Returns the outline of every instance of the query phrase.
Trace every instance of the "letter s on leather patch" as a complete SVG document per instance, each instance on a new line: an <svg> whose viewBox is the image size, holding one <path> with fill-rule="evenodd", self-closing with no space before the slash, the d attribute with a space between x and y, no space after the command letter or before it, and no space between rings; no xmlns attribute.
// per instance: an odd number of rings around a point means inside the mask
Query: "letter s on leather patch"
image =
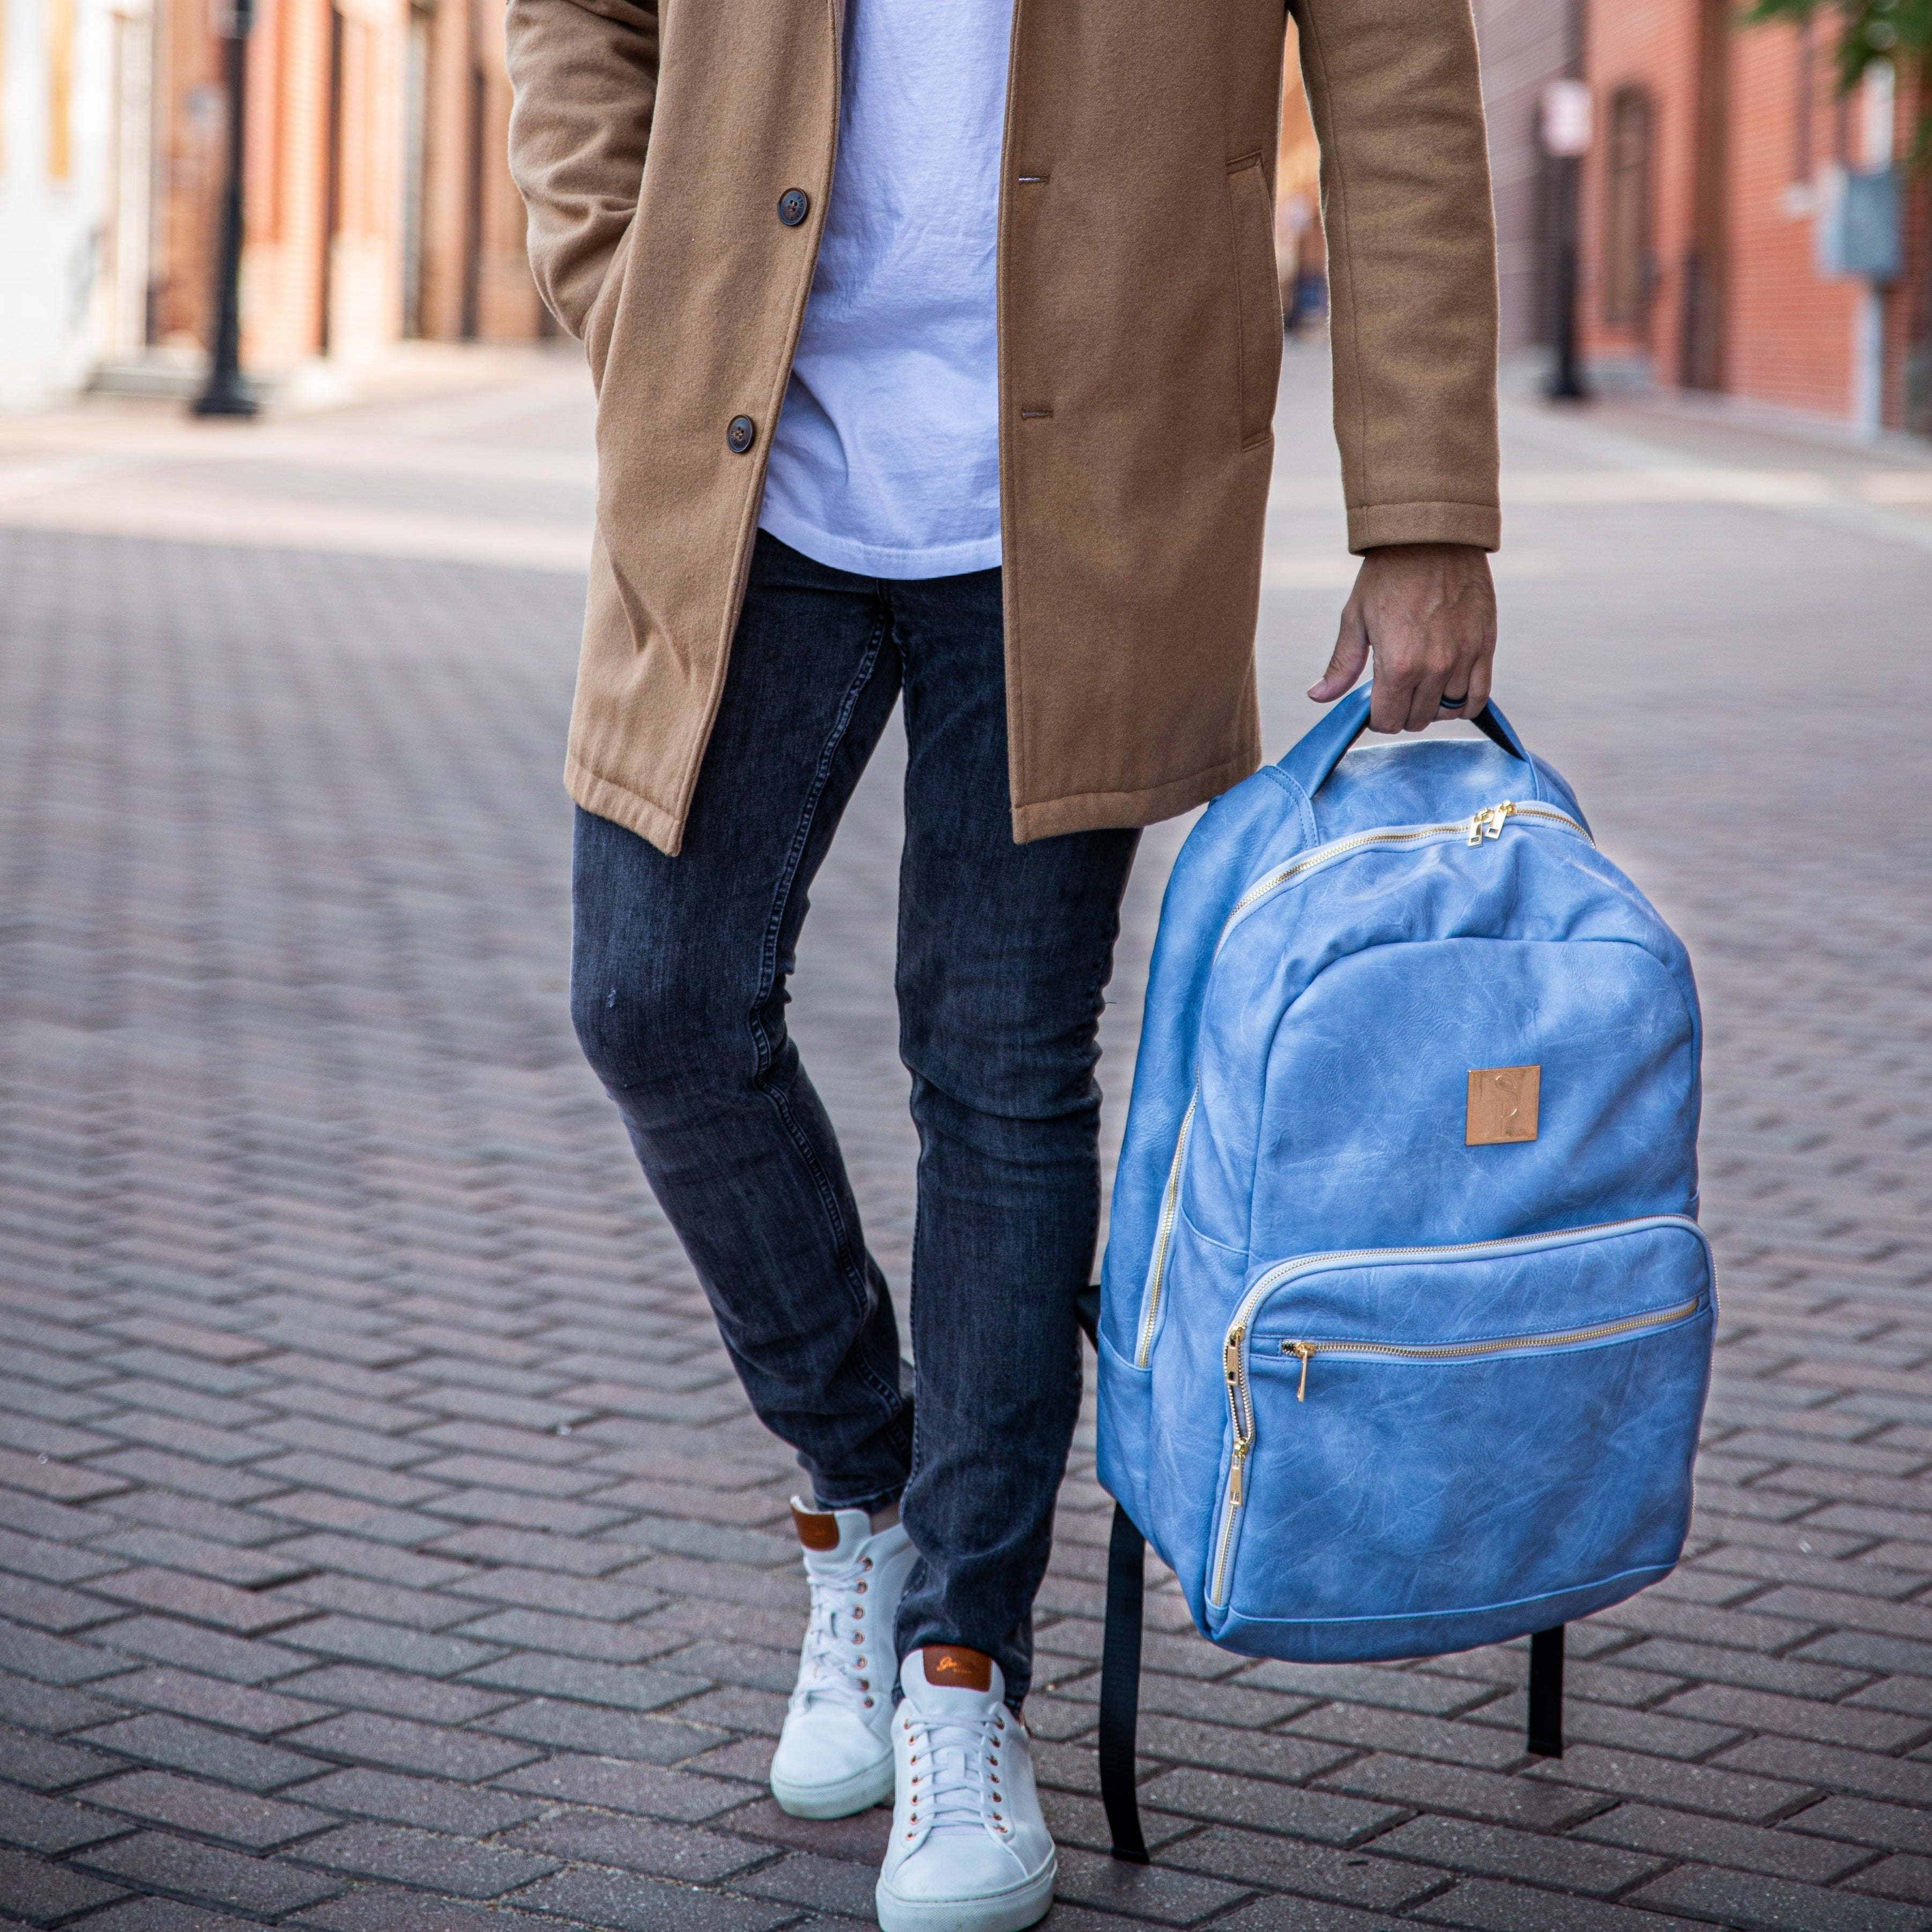
<svg viewBox="0 0 1932 1932"><path fill-rule="evenodd" d="M983 1693L991 1687L991 1659L984 1653L960 1646L926 1646L923 1651L923 1667L927 1683L939 1688L954 1687Z"/></svg>
<svg viewBox="0 0 1932 1932"><path fill-rule="evenodd" d="M1466 1144L1472 1146L1534 1141L1538 1136L1540 1065L1529 1066L1470 1070L1468 1075Z"/></svg>

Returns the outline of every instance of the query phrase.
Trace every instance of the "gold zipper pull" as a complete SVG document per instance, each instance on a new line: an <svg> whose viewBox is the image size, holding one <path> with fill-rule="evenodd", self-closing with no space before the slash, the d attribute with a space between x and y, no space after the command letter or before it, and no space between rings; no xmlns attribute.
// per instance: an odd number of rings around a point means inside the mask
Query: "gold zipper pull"
<svg viewBox="0 0 1932 1932"><path fill-rule="evenodd" d="M1492 808L1488 814L1487 838L1492 841L1498 838L1505 819L1516 813L1516 807L1514 802L1505 801Z"/></svg>
<svg viewBox="0 0 1932 1932"><path fill-rule="evenodd" d="M1314 1351L1312 1345L1303 1340L1284 1344L1286 1351L1298 1358L1300 1364L1300 1372L1297 1398L1298 1402L1305 1400L1307 1384L1309 1364Z"/></svg>
<svg viewBox="0 0 1932 1932"><path fill-rule="evenodd" d="M1482 844L1487 814L1486 811L1478 811L1468 822L1466 844L1472 848Z"/></svg>
<svg viewBox="0 0 1932 1932"><path fill-rule="evenodd" d="M1240 1353L1245 1335L1245 1324L1238 1324L1228 1333L1224 1346L1224 1373L1232 1383L1238 1380Z"/></svg>
<svg viewBox="0 0 1932 1932"><path fill-rule="evenodd" d="M1250 1438L1237 1438L1233 1446L1228 1502L1231 1507L1240 1507L1243 1499L1243 1473L1244 1463L1251 1447Z"/></svg>

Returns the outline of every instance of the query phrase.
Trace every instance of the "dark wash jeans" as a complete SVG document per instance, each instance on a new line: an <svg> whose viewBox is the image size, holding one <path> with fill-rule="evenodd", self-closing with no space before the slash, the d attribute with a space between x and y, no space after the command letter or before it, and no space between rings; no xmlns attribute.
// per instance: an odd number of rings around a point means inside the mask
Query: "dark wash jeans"
<svg viewBox="0 0 1932 1932"><path fill-rule="evenodd" d="M868 579L817 563L761 532L724 691L680 856L668 859L628 830L580 811L576 820L572 1012L584 1051L621 1109L646 1175L696 1268L751 1402L766 1426L796 1449L820 1506L878 1509L895 1500L919 1556L896 1628L899 1654L928 1642L960 1642L994 1655L1016 1704L1031 1676L1030 1606L1048 1557L1053 1510L1081 1396L1075 1297L1090 1278L1099 1216L1097 1029L1136 832L1114 830L1014 844L1010 818L1000 572L912 581ZM920 1147L911 1288L916 1403L902 1394L896 1321L880 1271L866 1249L838 1145L785 1026L786 988L812 881L854 787L902 693L908 746L896 968L901 1043Z"/></svg>

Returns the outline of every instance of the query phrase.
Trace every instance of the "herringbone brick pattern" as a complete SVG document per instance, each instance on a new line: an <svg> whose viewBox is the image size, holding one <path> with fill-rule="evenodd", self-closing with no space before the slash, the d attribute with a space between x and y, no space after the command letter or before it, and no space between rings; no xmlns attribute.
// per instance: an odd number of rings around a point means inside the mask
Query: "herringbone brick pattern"
<svg viewBox="0 0 1932 1932"><path fill-rule="evenodd" d="M354 1932L744 1932L866 1922L886 1813L830 1825L787 1820L762 1792L803 1604L784 1516L791 1458L749 1421L700 1298L571 1038L565 1008L567 811L556 784L580 580L566 572L466 561L434 518L524 519L537 556L580 525L583 407L535 387L406 428L376 413L227 472L236 490L318 507L313 543L130 536L82 491L0 524L0 1922L120 1932L226 1932L262 1923ZM1932 556L1906 511L1865 525L1840 500L1780 508L1643 478L1832 469L1822 454L1654 422L1594 425L1516 415L1504 694L1525 732L1574 776L1601 836L1691 941L1709 1018L1706 1215L1719 1246L1726 1315L1691 1559L1671 1582L1573 1630L1568 1755L1526 1758L1520 1650L1360 1670L1246 1663L1199 1641L1170 1589L1151 1598L1141 1791L1156 1863L1137 1872L1106 1859L1091 1756L1107 1503L1077 1458L1040 1616L1042 1689L1028 1706L1064 1863L1055 1932L1144 1922L1249 1932L1368 1932L1411 1924L1519 1932L1651 1932L1688 1921L1778 1932L1915 1932L1932 1925L1932 1087L1924 633ZM800 1030L849 1146L875 1248L902 1280L910 1145L887 1000L895 812L886 754L821 884L798 986ZM1288 742L1340 591L1318 368L1291 366L1263 645L1271 745ZM1114 1132L1170 827L1148 839L1108 1026ZM415 516L386 556L330 540L331 502Z"/></svg>

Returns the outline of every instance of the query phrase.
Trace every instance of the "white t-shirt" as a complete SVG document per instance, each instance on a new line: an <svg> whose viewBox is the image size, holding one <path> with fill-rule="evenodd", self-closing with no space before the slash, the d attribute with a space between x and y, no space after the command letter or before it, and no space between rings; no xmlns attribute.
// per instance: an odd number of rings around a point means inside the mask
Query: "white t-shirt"
<svg viewBox="0 0 1932 1932"><path fill-rule="evenodd" d="M996 268L998 215L1012 0L848 0L839 147L818 262L784 406L773 439L760 522L764 528L817 561L862 574L904 579L946 575L998 566L1001 559L998 487Z"/></svg>

